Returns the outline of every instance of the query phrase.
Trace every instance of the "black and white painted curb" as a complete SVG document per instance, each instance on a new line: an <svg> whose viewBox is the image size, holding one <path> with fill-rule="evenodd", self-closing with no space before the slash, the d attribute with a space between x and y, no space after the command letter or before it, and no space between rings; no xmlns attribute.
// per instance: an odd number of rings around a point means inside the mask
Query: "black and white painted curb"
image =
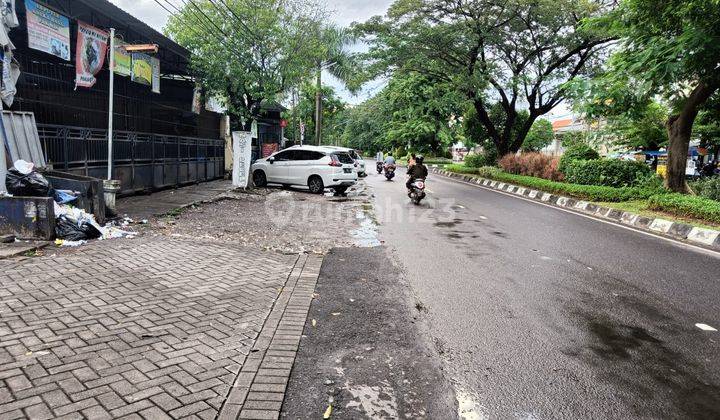
<svg viewBox="0 0 720 420"><path fill-rule="evenodd" d="M519 186L475 176L460 174L433 167L429 168L432 173L464 182L478 185L516 195L548 204L572 210L633 227L637 229L683 241L693 244L720 251L720 231L716 230L697 227L688 224L657 218L649 218L636 214L594 204L590 202L557 195Z"/></svg>

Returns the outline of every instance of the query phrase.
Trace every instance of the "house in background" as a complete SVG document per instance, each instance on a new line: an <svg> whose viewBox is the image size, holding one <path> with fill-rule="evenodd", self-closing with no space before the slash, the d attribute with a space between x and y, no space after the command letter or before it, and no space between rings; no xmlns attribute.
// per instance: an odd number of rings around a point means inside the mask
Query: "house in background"
<svg viewBox="0 0 720 420"><path fill-rule="evenodd" d="M565 114L556 117L550 120L553 128L553 141L540 152L550 155L558 156L563 154L565 150L563 143L570 137L584 134L593 147L602 155L606 156L618 150L613 144L612 137L603 131L603 121L590 123L575 114Z"/></svg>

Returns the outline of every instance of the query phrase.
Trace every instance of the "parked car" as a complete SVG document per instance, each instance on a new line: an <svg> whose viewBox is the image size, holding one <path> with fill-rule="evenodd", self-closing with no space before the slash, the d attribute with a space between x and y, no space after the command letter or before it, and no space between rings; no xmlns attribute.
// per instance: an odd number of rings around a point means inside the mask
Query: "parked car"
<svg viewBox="0 0 720 420"><path fill-rule="evenodd" d="M263 187L269 184L279 184L285 186L307 186L312 193L321 193L327 188L332 188L338 193L343 193L351 186L356 184L358 177L353 158L346 152L313 146L295 146L275 153L266 158L260 159L254 162L251 167L252 178L255 186Z"/></svg>
<svg viewBox="0 0 720 420"><path fill-rule="evenodd" d="M336 146L321 146L323 147L332 150L347 152L353 159L357 164L357 170L358 176L363 177L368 176L365 168L365 162L360 154L355 150L351 148L348 148Z"/></svg>

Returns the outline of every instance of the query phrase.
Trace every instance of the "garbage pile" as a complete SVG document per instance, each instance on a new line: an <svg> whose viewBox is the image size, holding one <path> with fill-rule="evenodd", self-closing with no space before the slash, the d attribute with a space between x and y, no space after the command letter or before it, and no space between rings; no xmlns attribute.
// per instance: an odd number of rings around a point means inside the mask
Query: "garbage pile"
<svg viewBox="0 0 720 420"><path fill-rule="evenodd" d="M56 220L55 232L57 237L56 244L63 246L78 246L84 244L87 240L100 239L133 238L137 233L123 230L112 223L101 226L96 220L94 216L79 208L72 206L72 202L76 201L81 193L68 190L55 190L47 179L34 169L34 164L19 159L7 172L6 185L8 195L13 196L38 197L53 197Z"/></svg>

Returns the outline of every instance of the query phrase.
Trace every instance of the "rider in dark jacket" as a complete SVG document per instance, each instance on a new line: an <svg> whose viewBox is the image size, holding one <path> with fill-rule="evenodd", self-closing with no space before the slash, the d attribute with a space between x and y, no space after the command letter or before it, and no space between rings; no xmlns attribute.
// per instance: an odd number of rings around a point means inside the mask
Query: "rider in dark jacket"
<svg viewBox="0 0 720 420"><path fill-rule="evenodd" d="M409 190L413 182L418 179L426 179L428 175L428 169L423 163L424 158L420 155L418 155L415 160L415 165L408 169L407 175L409 176L406 186Z"/></svg>

